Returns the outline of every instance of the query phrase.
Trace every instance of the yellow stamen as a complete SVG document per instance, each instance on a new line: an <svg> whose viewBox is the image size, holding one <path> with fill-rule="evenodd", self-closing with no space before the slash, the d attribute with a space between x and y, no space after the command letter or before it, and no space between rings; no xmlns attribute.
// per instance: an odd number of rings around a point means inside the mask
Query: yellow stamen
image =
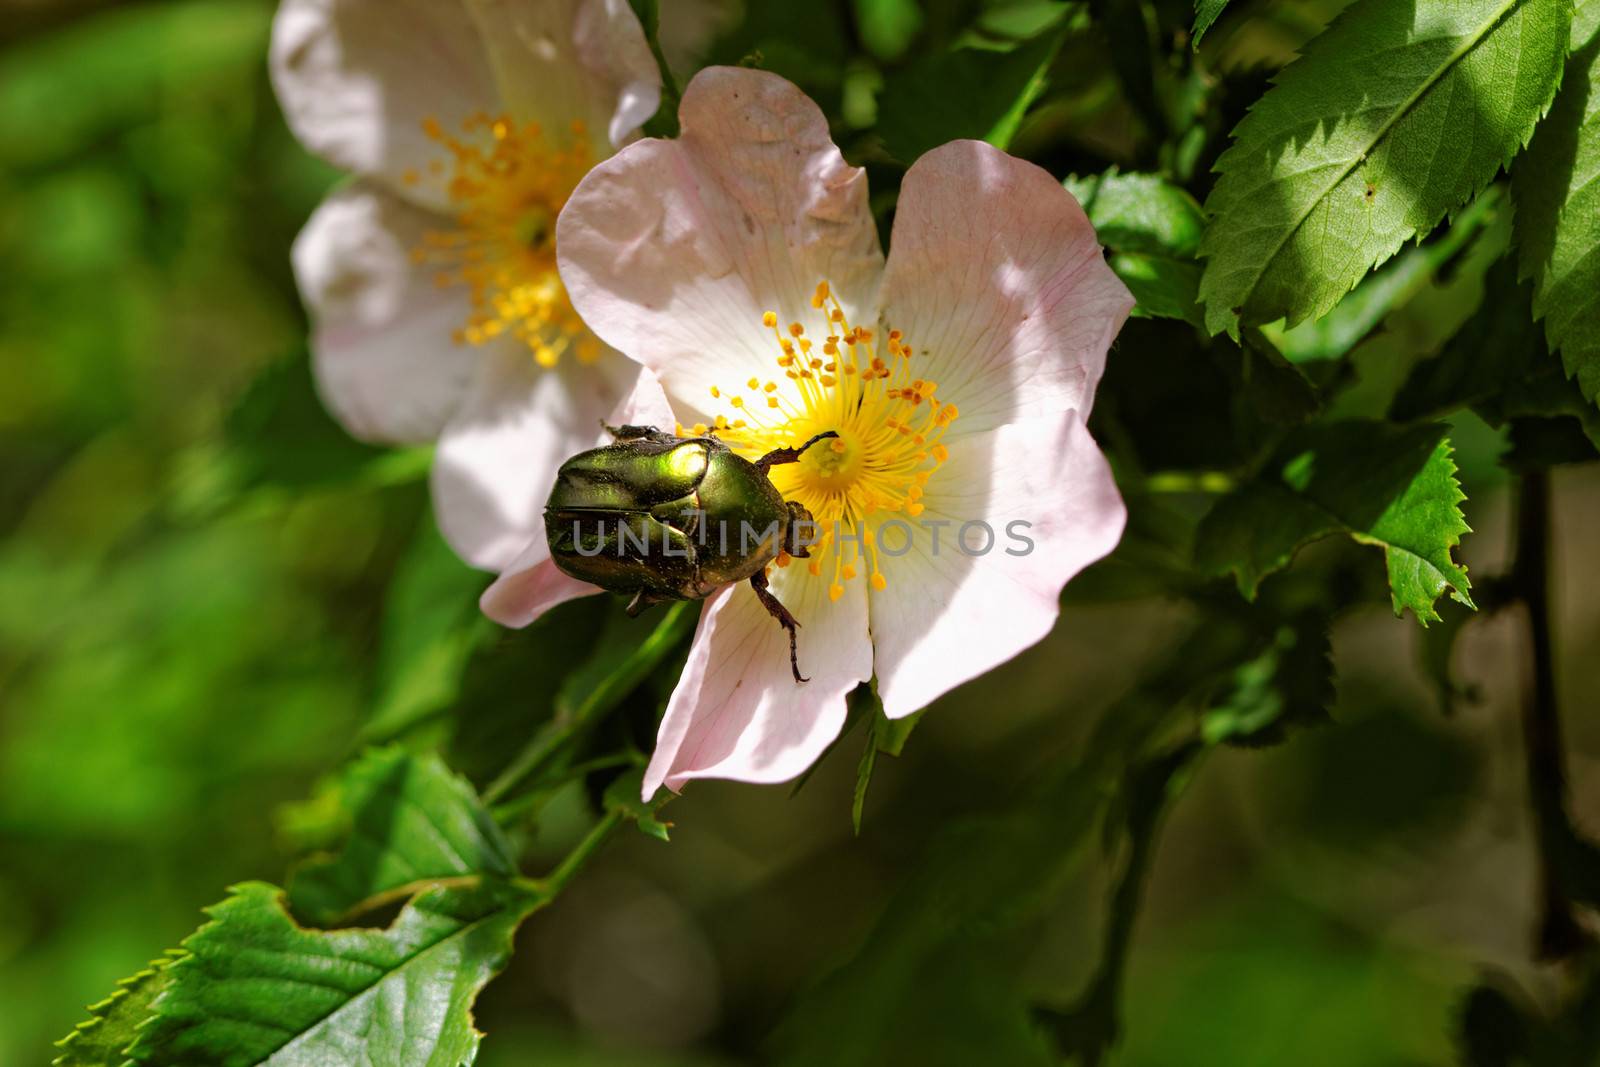
<svg viewBox="0 0 1600 1067"><path fill-rule="evenodd" d="M828 580L828 596L835 601L843 595L846 583L864 574L872 590L886 589L876 530L887 518L919 516L925 509L924 486L950 454L940 439L957 415L955 406L933 399L937 384L910 372L911 351L899 330L877 331L852 325L830 286L822 281L809 302L814 311L823 312L822 352L829 360L795 358L796 343L809 350L806 322L782 324L776 310L761 317L777 348L774 360L794 385L779 394L776 383L751 376L744 385L766 397L766 405L748 405L741 395L728 395L724 401L750 420L716 417L725 442L750 459L779 448L795 447L821 432L833 431L839 436L807 451L798 462L774 467L769 476L782 495L805 506L818 524L821 542L812 546L804 573ZM891 549L907 536L907 531L891 534ZM712 385L712 399L722 399L727 390ZM874 348L874 337L883 336L883 355Z"/></svg>
<svg viewBox="0 0 1600 1067"><path fill-rule="evenodd" d="M594 163L587 139L575 123L572 136L554 143L534 124L517 124L510 116L479 113L466 118L459 135L450 133L433 117L422 121L423 132L448 154L448 160L429 163L429 175L445 179L445 189L457 217L455 230L427 232L413 254L415 263L434 267L436 285L467 288L471 308L466 321L454 334L458 343L481 345L506 335L526 345L539 365L552 368L568 352L585 364L598 358L601 348L571 307L555 265L554 223L572 190ZM408 185L422 180L414 170L404 177Z"/></svg>

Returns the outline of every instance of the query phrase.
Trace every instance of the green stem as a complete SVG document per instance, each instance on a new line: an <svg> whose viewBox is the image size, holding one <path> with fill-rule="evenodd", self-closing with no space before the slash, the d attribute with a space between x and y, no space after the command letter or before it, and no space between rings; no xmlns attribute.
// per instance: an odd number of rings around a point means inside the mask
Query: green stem
<svg viewBox="0 0 1600 1067"><path fill-rule="evenodd" d="M564 768L558 777L548 782L551 786L558 787L587 776L595 771L641 765L645 758L635 750L614 753L581 762ZM505 825L522 820L535 818L553 796L549 790L541 790L537 792L529 793L493 807L492 814L496 821Z"/></svg>
<svg viewBox="0 0 1600 1067"><path fill-rule="evenodd" d="M547 895L552 898L558 895L573 878L582 870L627 818L622 811L614 809L606 813L601 819L548 876L540 880L540 884Z"/></svg>
<svg viewBox="0 0 1600 1067"><path fill-rule="evenodd" d="M485 803L494 805L527 780L545 770L576 740L582 737L654 668L678 642L690 618L691 602L678 602L670 608L652 633L614 670L573 708L537 732L482 794Z"/></svg>

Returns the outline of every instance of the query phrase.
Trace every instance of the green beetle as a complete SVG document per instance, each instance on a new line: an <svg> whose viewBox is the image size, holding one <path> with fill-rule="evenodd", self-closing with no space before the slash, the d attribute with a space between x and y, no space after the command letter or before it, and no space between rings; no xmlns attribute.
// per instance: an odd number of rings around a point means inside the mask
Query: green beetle
<svg viewBox="0 0 1600 1067"><path fill-rule="evenodd" d="M801 683L796 646L798 622L769 589L765 568L782 552L805 559L809 542L800 530L814 527L811 514L800 504L784 500L767 476L771 466L796 462L813 443L838 436L832 431L819 434L797 448L777 449L751 463L714 436L681 437L649 426L606 427L616 442L575 455L561 466L543 514L552 561L565 574L613 592L634 594L627 611L632 616L661 601L703 599L727 584L748 580L764 607L788 633L793 675Z"/></svg>

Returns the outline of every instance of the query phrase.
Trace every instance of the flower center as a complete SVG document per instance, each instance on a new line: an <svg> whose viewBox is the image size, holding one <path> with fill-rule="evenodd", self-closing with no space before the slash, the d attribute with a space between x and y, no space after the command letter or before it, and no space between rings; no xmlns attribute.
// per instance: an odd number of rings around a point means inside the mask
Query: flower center
<svg viewBox="0 0 1600 1067"><path fill-rule="evenodd" d="M457 343L481 345L506 334L527 346L541 366L553 367L568 349L583 363L596 359L600 349L572 308L556 271L554 223L569 194L593 163L582 123L573 123L571 138L563 145L551 144L537 124L516 125L508 116L493 117L480 113L465 120L460 137L445 131L436 119L423 120L424 132L448 153L428 165L431 176L448 179L446 189L456 213L457 229L427 232L412 254L416 263L433 267L439 287L465 286L472 306L466 321L453 335ZM407 185L419 183L423 177L413 170L402 176Z"/></svg>
<svg viewBox="0 0 1600 1067"><path fill-rule="evenodd" d="M820 543L812 546L807 570L814 576L828 575L830 597L836 600L844 593L843 583L865 572L875 590L887 586L879 565L879 535L885 522L896 513L914 518L925 509L921 501L928 479L949 457L940 439L959 413L956 406L936 398L937 383L913 376L913 350L898 330L888 330L880 356L873 330L850 325L843 309L824 280L810 302L827 323L820 347L799 321L780 329L777 313L768 310L762 323L773 332L777 346L776 365L794 385L781 391L776 381L751 377L740 391L711 386L711 396L733 408L733 415L717 415L712 426L679 427L679 433L716 434L736 451L752 460L777 448L794 447L822 432L833 431L839 435L809 448L796 463L772 467L771 479L782 495L805 506L819 525Z"/></svg>

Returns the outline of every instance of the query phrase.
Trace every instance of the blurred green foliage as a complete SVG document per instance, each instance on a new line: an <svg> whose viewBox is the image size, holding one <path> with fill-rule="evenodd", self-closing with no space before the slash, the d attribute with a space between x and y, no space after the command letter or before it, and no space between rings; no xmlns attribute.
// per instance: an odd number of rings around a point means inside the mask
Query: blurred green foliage
<svg viewBox="0 0 1600 1067"><path fill-rule="evenodd" d="M672 682L692 615L627 620L601 599L572 604L523 633L500 632L475 611L484 580L449 554L427 513L427 454L353 443L318 404L287 255L294 233L335 176L288 137L265 77L267 0L62 0L7 6L0 53L0 853L0 1064L32 1063L122 977L186 936L228 885L254 878L292 886L304 918L333 919L401 886L381 848L360 865L351 832L391 843L410 795L441 797L473 829L498 878L508 849L543 873L610 819L640 824L523 929L510 970L479 1001L484 1064L667 1065L738 1063L1053 1063L1065 1052L1133 1067L1422 1064L1519 1047L1545 1063L1584 1063L1584 1011L1600 985L1573 966L1574 997L1528 955L1534 871L1510 719L1520 642L1503 628L1473 645L1486 704L1439 716L1437 692L1465 693L1449 654L1467 613L1446 602L1426 645L1383 605L1389 592L1370 546L1325 541L1261 583L1254 605L1191 569L1200 517L1227 493L1305 491L1280 438L1303 419L1444 418L1479 535L1462 546L1485 606L1495 602L1506 471L1594 458L1595 418L1525 320L1535 297L1508 276L1509 201L1498 185L1315 322L1210 340L1196 330L1198 209L1229 131L1278 67L1344 5L1336 0L1201 2L1204 48L1191 49L1189 0L840 0L820 6L749 0L708 56L790 76L824 106L849 157L870 169L878 218L890 221L899 174L920 151L951 136L986 136L1072 180L1142 306L1115 351L1095 416L1133 513L1124 547L1071 587L1065 622L1047 643L937 703L907 743L859 693L855 729L792 791L704 782L664 812L623 800ZM1567 562L1559 635L1567 708L1594 691L1595 583ZM1592 463L1559 476L1563 540L1591 530L1599 507ZM1431 428L1396 494L1433 463L1441 430ZM1573 750L1586 770L1600 740L1580 719ZM1441 540L1459 534L1453 515L1430 515Z"/></svg>

